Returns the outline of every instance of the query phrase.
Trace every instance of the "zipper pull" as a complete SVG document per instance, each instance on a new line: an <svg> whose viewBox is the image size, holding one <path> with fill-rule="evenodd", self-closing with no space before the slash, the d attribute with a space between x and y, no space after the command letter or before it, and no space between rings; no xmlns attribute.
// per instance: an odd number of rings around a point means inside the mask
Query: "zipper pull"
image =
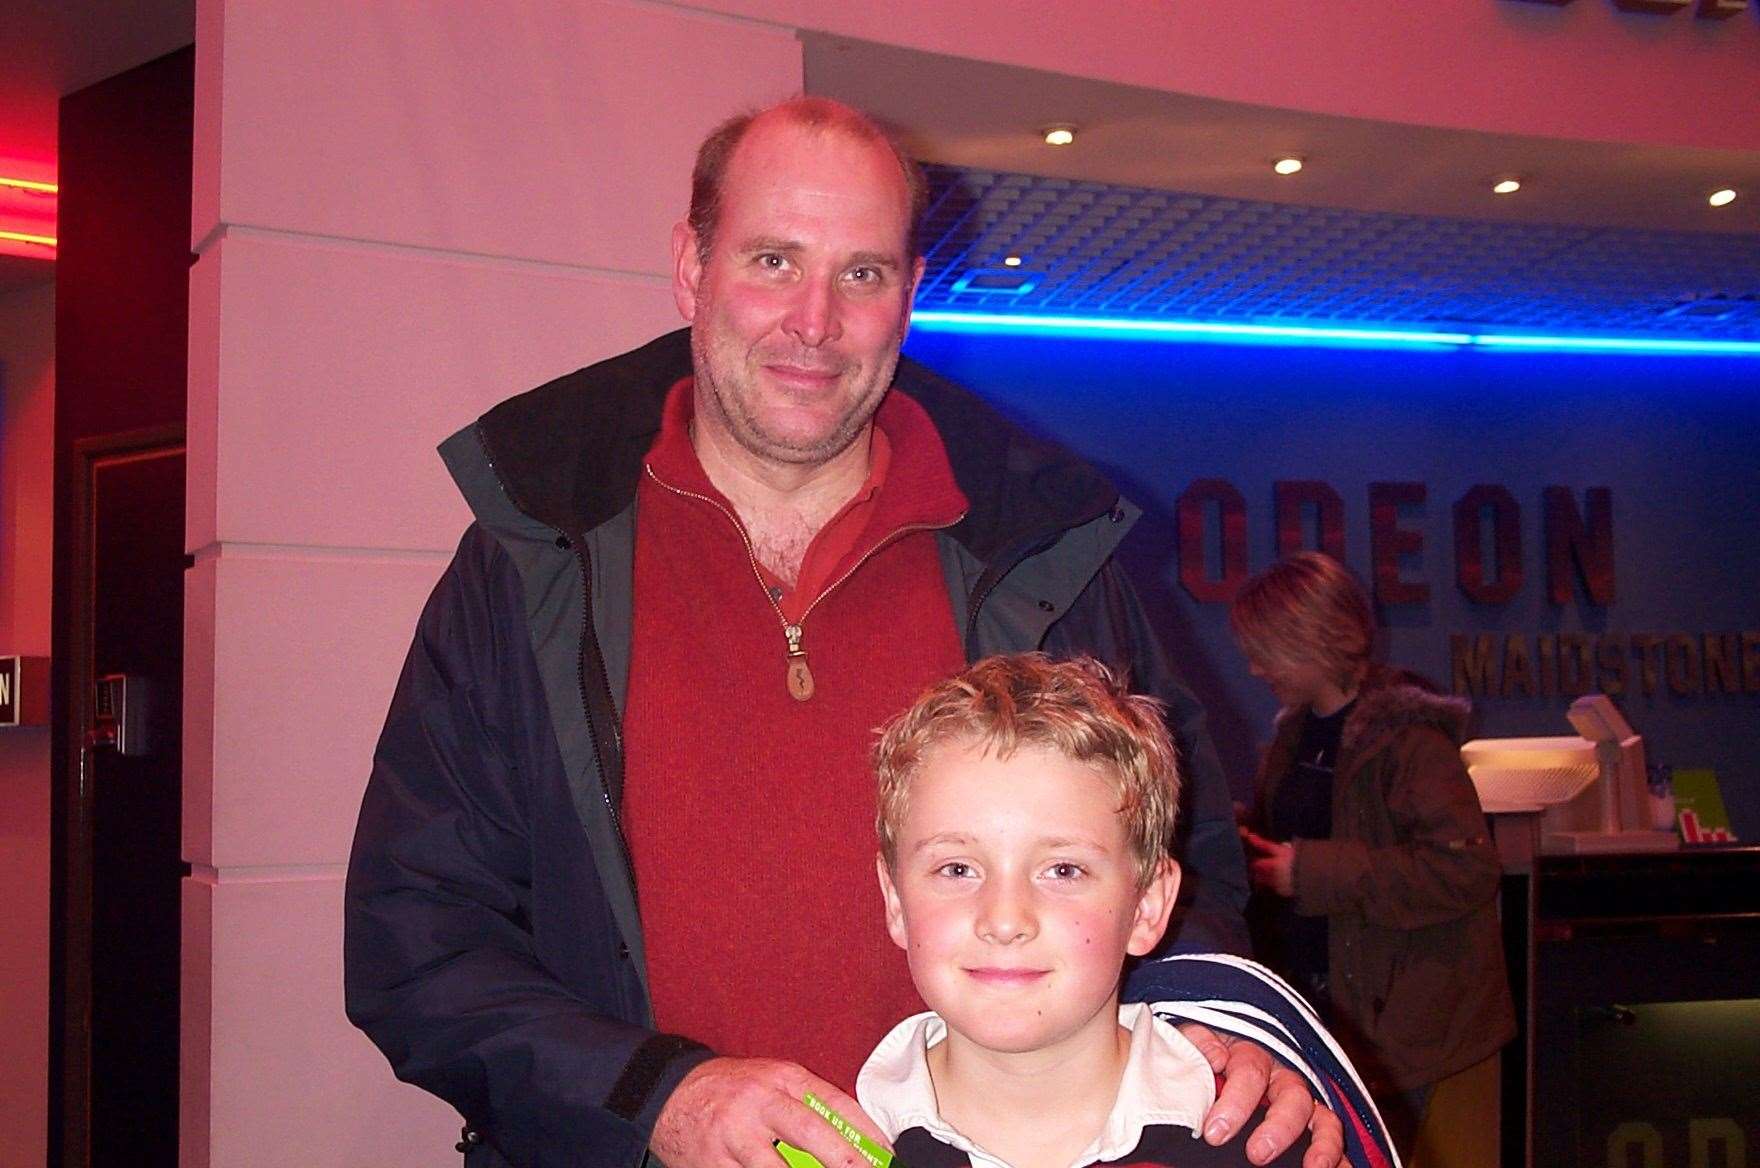
<svg viewBox="0 0 1760 1168"><path fill-rule="evenodd" d="M795 700L803 702L811 699L814 693L814 681L805 651L801 646L802 628L797 624L786 624L784 630L788 646L788 660L787 683L790 694Z"/></svg>

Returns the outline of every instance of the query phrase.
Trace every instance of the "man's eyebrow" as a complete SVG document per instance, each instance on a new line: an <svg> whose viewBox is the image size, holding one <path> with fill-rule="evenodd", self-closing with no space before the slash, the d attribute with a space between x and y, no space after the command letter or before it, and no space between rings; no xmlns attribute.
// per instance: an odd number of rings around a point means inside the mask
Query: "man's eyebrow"
<svg viewBox="0 0 1760 1168"><path fill-rule="evenodd" d="M763 252L776 252L795 253L803 250L804 246L801 242L779 237L760 236L750 238L743 242L738 250L742 254L751 254Z"/></svg>
<svg viewBox="0 0 1760 1168"><path fill-rule="evenodd" d="M896 270L901 267L901 263L897 256L889 253L864 251L854 253L850 258L852 264L880 267L889 270Z"/></svg>

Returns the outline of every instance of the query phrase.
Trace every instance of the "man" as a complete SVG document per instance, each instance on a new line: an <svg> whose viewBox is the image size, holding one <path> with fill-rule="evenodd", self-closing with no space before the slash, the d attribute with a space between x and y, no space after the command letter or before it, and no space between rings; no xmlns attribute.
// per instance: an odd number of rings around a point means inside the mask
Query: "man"
<svg viewBox="0 0 1760 1168"><path fill-rule="evenodd" d="M671 1168L774 1167L773 1138L803 1146L833 1168L860 1168L855 1153L797 1101L810 1090L872 1132L845 1089L872 1042L916 1006L904 964L871 910L869 733L929 683L978 656L1011 648L1094 653L1165 699L1198 788L1184 854L1200 888L1180 943L1230 948L1245 883L1227 795L1192 699L1174 682L1111 553L1135 514L1090 467L1013 429L977 400L898 358L922 262L913 249L921 175L866 117L835 103L804 98L723 126L700 150L689 218L673 230L674 291L690 340L674 335L506 402L441 448L477 518L425 610L374 761L349 872L346 949L349 1010L405 1078L449 1100L464 1114L470 1163L630 1165L650 1149ZM1205 1134L1221 1139L1240 1132L1270 1072L1263 1051L1211 1041L1231 1080ZM1274 1075L1273 1110L1247 1149L1261 1163L1297 1136L1312 1109L1304 1086ZM1309 1168L1337 1159L1338 1124L1318 1111Z"/></svg>

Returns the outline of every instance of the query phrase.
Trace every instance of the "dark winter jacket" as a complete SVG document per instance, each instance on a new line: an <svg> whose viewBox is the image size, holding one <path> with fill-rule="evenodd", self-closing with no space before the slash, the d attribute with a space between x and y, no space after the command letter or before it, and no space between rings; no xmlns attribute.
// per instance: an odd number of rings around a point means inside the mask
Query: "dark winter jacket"
<svg viewBox="0 0 1760 1168"><path fill-rule="evenodd" d="M632 868L618 818L623 769L620 721L630 654L635 491L640 465L658 430L666 390L692 370L687 333L678 332L504 402L442 445L442 455L476 516L423 613L378 746L361 811L347 882L345 956L348 1014L386 1054L398 1076L446 1099L465 1117L469 1165L632 1165L642 1157L661 1104L686 1071L711 1053L687 1039L653 1030ZM935 422L970 512L937 537L955 619L970 659L1000 651L1088 652L1129 669L1134 685L1166 700L1190 781L1183 859L1197 890L1177 941L1182 948L1244 951L1245 873L1224 781L1195 700L1175 681L1127 581L1109 558L1137 513L1088 465L1017 430L973 396L906 360L895 381Z"/></svg>
<svg viewBox="0 0 1760 1168"><path fill-rule="evenodd" d="M1335 1030L1373 1087L1404 1090L1437 1081L1488 1056L1514 1036L1514 1015L1504 962L1496 905L1501 869L1478 799L1458 751L1470 703L1434 692L1413 676L1377 668L1363 685L1342 730L1333 786L1331 838L1294 840L1294 909L1304 915L1327 915L1329 974ZM1261 818L1292 769L1306 707L1284 711L1261 769L1257 794Z"/></svg>

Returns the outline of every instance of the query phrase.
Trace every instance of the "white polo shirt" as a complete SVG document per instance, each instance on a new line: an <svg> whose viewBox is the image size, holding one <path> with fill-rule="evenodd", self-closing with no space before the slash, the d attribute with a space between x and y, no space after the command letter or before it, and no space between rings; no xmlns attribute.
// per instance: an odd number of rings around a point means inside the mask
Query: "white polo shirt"
<svg viewBox="0 0 1760 1168"><path fill-rule="evenodd" d="M1131 1032L1130 1044L1118 1094L1101 1133L1072 1162L1069 1168L1125 1159L1137 1148L1147 1127L1156 1126L1187 1128L1195 1138L1216 1095L1216 1077L1200 1051L1170 1024L1155 1017L1147 1003L1130 1003L1119 1006L1119 1024ZM1011 1168L1007 1163L967 1139L940 1117L926 1057L928 1050L946 1038L947 1024L934 1012L925 1012L903 1020L886 1035L862 1067L857 1080L857 1100L892 1141L911 1128L921 1128L936 1139L967 1154L973 1168Z"/></svg>

